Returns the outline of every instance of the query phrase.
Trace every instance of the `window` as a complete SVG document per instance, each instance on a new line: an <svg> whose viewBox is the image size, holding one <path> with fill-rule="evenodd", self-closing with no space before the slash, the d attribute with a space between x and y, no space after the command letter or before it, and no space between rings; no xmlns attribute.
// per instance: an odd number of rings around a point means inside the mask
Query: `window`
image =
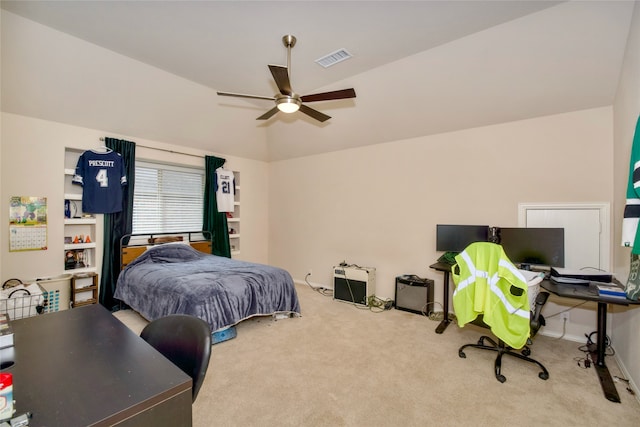
<svg viewBox="0 0 640 427"><path fill-rule="evenodd" d="M191 168L151 163L137 162L135 173L134 204L133 209L133 233L150 233L192 231L202 230L204 184L205 182L204 169Z"/></svg>

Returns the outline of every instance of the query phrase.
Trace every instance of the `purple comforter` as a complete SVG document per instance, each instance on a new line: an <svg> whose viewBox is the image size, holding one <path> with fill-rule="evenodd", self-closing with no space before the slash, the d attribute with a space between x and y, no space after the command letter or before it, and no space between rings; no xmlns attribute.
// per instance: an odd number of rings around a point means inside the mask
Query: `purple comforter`
<svg viewBox="0 0 640 427"><path fill-rule="evenodd" d="M280 268L230 259L202 253L185 244L164 244L150 248L125 268L119 276L114 297L124 302L150 321L171 314L189 314L203 319L208 322L213 331L226 328L252 316L273 314L281 312L300 314L300 307L293 280L288 272Z"/></svg>

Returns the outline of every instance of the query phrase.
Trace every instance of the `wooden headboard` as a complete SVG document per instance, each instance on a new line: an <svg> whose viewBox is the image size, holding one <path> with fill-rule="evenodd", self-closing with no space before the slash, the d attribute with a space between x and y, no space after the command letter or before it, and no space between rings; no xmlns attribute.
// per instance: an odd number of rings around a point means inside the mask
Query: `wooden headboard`
<svg viewBox="0 0 640 427"><path fill-rule="evenodd" d="M148 247L173 242L187 242L190 246L199 251L208 254L212 254L211 232L197 232L171 233L137 234L128 234L122 237L120 241L120 268L121 270L147 250Z"/></svg>

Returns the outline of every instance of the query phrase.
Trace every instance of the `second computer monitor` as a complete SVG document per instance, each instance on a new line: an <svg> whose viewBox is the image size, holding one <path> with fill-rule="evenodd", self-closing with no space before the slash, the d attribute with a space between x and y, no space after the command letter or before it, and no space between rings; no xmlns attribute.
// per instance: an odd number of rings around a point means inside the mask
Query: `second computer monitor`
<svg viewBox="0 0 640 427"><path fill-rule="evenodd" d="M506 254L513 264L564 267L565 263L564 254L564 228L499 228L499 242L503 247Z"/></svg>
<svg viewBox="0 0 640 427"><path fill-rule="evenodd" d="M480 241L488 241L489 226L485 225L459 225L437 224L436 241L436 251L453 252L462 252L469 244Z"/></svg>

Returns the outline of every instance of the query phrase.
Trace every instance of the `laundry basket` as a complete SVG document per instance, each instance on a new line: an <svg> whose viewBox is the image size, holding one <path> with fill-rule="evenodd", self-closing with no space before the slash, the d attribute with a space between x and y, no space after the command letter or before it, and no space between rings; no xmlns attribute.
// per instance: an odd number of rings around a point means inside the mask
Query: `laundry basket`
<svg viewBox="0 0 640 427"><path fill-rule="evenodd" d="M44 312L47 302L45 290L37 283L26 285L25 284L7 281L0 290L0 313L6 313L10 319L15 320L35 316ZM9 279L13 281L18 279Z"/></svg>
<svg viewBox="0 0 640 427"><path fill-rule="evenodd" d="M70 285L73 274L69 273L65 273L58 276L48 277L42 277L30 280L25 283L32 283L36 282L45 290L45 298L47 301L44 311L46 313L50 313L69 309L71 298Z"/></svg>

